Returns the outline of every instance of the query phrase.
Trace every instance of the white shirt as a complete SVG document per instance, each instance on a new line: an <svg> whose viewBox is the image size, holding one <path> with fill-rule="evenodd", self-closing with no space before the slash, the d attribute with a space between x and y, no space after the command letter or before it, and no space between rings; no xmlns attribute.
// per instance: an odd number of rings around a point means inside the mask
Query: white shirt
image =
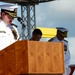
<svg viewBox="0 0 75 75"><path fill-rule="evenodd" d="M70 53L68 43L66 40L61 40L63 41L58 40L57 37L54 37L51 42L63 42L64 44L65 51L64 52L64 57L65 67L67 68L69 66L70 58Z"/></svg>
<svg viewBox="0 0 75 75"><path fill-rule="evenodd" d="M0 50L2 50L13 43L17 41L18 40L15 40L11 30L8 26L7 28L7 26L1 19L0 21ZM17 35L18 33L18 32L16 28L17 27L13 27L16 29ZM19 38L19 35L18 36Z"/></svg>

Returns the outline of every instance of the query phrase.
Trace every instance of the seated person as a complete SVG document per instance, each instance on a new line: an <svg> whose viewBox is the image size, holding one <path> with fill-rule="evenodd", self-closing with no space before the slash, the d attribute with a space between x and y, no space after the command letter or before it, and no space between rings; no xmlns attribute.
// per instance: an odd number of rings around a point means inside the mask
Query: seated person
<svg viewBox="0 0 75 75"><path fill-rule="evenodd" d="M30 40L35 41L39 41L40 40L42 35L42 31L39 29L34 29L33 33L32 31L32 36Z"/></svg>

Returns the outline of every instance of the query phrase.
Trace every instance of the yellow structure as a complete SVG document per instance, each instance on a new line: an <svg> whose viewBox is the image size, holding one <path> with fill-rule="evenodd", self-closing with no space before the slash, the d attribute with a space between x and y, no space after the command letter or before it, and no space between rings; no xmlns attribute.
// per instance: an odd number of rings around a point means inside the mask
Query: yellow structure
<svg viewBox="0 0 75 75"><path fill-rule="evenodd" d="M44 38L51 38L55 37L57 33L57 29L55 28L48 28L36 27L38 28L42 31L43 35L41 36Z"/></svg>

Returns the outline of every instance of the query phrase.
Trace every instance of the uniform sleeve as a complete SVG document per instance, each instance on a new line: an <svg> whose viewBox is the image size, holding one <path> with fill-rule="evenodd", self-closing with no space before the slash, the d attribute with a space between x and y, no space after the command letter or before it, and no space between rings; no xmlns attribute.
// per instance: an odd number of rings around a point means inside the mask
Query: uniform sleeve
<svg viewBox="0 0 75 75"><path fill-rule="evenodd" d="M67 51L65 53L65 58L64 56L65 62L65 66L68 67L70 62L71 54L70 56L69 46L67 42Z"/></svg>
<svg viewBox="0 0 75 75"><path fill-rule="evenodd" d="M47 41L50 42L51 42L55 39L53 38L52 38Z"/></svg>

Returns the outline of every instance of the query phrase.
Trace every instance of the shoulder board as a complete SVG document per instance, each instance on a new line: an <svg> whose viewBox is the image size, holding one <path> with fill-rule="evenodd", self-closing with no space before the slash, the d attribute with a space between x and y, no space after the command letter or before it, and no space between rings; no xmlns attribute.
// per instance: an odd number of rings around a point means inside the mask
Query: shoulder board
<svg viewBox="0 0 75 75"><path fill-rule="evenodd" d="M65 42L69 42L68 41L64 39Z"/></svg>
<svg viewBox="0 0 75 75"><path fill-rule="evenodd" d="M0 33L7 33L4 31L0 31Z"/></svg>
<svg viewBox="0 0 75 75"><path fill-rule="evenodd" d="M11 25L17 27L18 27L18 26L12 23Z"/></svg>
<svg viewBox="0 0 75 75"><path fill-rule="evenodd" d="M47 41L50 42L54 40L54 38L52 38Z"/></svg>

